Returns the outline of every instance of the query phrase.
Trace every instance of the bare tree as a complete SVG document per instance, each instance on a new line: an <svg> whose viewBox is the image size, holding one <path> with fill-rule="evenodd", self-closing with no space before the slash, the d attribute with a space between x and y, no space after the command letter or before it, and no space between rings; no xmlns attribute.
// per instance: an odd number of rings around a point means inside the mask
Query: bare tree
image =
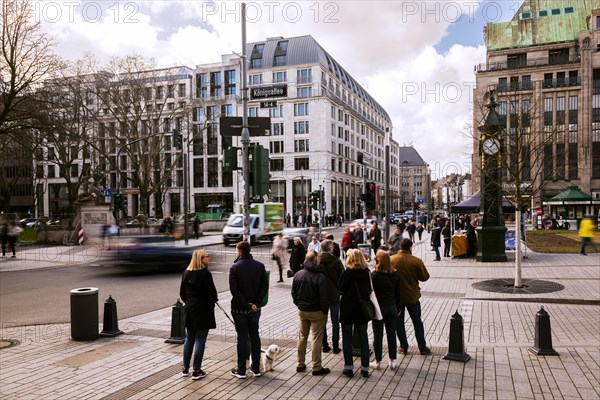
<svg viewBox="0 0 600 400"><path fill-rule="evenodd" d="M5 174L4 168L0 169L0 191L2 200L0 206L4 209L8 209L11 196L15 191L15 186L23 176L31 177L31 157L36 143L32 135L32 127L36 124L32 119L31 111L36 109L38 99L36 93L37 85L43 80L53 76L64 67L64 63L53 53L54 42L41 31L40 23L32 20L31 5L30 0L3 0L0 11L0 50L0 160L13 173Z"/></svg>

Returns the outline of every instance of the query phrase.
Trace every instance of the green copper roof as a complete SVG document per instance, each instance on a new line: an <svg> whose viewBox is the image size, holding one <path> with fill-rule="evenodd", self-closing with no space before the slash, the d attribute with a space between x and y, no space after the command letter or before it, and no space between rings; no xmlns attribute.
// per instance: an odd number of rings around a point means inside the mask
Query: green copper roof
<svg viewBox="0 0 600 400"><path fill-rule="evenodd" d="M567 190L551 198L550 201L580 201L578 200L585 201L592 200L592 196L587 194L583 192L575 185L568 185Z"/></svg>
<svg viewBox="0 0 600 400"><path fill-rule="evenodd" d="M510 22L487 23L486 29L486 44L488 51L532 46L555 43L574 41L577 34L581 31L590 29L587 18L590 14L592 9L600 8L600 0L525 0Z"/></svg>

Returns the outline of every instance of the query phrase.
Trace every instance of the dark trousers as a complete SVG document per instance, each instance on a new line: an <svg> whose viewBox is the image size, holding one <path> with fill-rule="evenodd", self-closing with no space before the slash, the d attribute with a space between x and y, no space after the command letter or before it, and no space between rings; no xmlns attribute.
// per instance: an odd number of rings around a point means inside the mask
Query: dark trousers
<svg viewBox="0 0 600 400"><path fill-rule="evenodd" d="M332 346L335 348L339 348L339 344L340 328L339 317L340 303L339 298L331 304L329 308L331 318L332 328ZM328 345L327 330L325 325L323 337L323 347L327 347Z"/></svg>
<svg viewBox="0 0 600 400"><path fill-rule="evenodd" d="M444 238L444 257L450 257L451 243L451 239L449 238Z"/></svg>
<svg viewBox="0 0 600 400"><path fill-rule="evenodd" d="M424 349L426 346L423 323L421 319L421 309L420 300L412 304L401 304L397 321L397 335L400 342L400 346L406 350L408 347L408 342L405 327L405 309L407 310L412 321L414 328L415 336L419 349Z"/></svg>
<svg viewBox="0 0 600 400"><path fill-rule="evenodd" d="M237 369L243 374L246 370L246 361L250 352L252 360L251 361L251 369L256 372L260 371L260 363L261 343L259 335L259 322L261 313L260 310L255 313L242 314L234 312L231 313L234 320L237 337ZM250 344L250 349L248 349L248 339Z"/></svg>
<svg viewBox="0 0 600 400"><path fill-rule="evenodd" d="M435 245L433 246L436 256L435 260L439 260L438 261L441 259L440 254L439 247L440 247L439 245Z"/></svg>
<svg viewBox="0 0 600 400"><path fill-rule="evenodd" d="M344 362L344 370L353 370L353 347L352 343L353 329L357 330L360 339L361 361L361 371L369 371L369 360L370 356L367 329L367 323L359 324L354 324L350 323L346 324L342 323L342 334Z"/></svg>
<svg viewBox="0 0 600 400"><path fill-rule="evenodd" d="M383 332L385 325L385 328L388 346L389 360L396 360L397 350L396 334L397 326L397 318L398 310L397 306L394 304L389 306L380 306L383 320L373 320L372 325L374 336L373 347L374 345L375 358L377 361L381 361L383 356L382 352Z"/></svg>

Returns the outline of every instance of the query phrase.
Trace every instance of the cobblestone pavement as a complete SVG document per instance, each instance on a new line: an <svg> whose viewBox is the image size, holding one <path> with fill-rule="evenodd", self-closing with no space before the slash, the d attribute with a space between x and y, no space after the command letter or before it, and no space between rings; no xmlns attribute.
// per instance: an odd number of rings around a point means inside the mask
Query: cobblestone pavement
<svg viewBox="0 0 600 400"><path fill-rule="evenodd" d="M407 356L399 356L399 368L391 371L387 366L385 342L383 369L372 371L368 380L357 375L350 379L342 375L343 359L342 354L324 353L323 365L333 371L327 376L312 376L311 371L296 374L297 311L291 301L289 279L277 284L275 274L271 275L270 300L261 317L262 347L277 343L283 350L274 363L275 370L260 377L239 380L228 373L235 364L235 332L231 323L220 309L216 308L217 328L210 331L203 367L209 376L198 381L180 377L182 345L164 343L171 330L171 307L119 321L119 327L125 334L112 338L101 338L86 343L71 340L70 324L26 326L1 326L1 341L6 345L0 351L0 397L4 399L200 399L380 399L567 399L600 399L600 255L584 256L528 253L523 263L523 278L534 288L539 280L556 284L547 293L515 293L482 291L474 288L473 283L497 279L511 279L514 275L514 263L478 263L470 259L447 259L434 263L432 253L423 245L416 248L417 255L424 257L432 278L422 285L422 303L427 342L434 354L425 357L418 354L411 323L406 323L411 347ZM536 356L528 350L535 342L535 314L543 307L550 314L553 346L560 356ZM450 317L457 311L463 316L466 351L472 358L467 363L442 359L448 351ZM229 313L229 292L219 293L220 304Z"/></svg>

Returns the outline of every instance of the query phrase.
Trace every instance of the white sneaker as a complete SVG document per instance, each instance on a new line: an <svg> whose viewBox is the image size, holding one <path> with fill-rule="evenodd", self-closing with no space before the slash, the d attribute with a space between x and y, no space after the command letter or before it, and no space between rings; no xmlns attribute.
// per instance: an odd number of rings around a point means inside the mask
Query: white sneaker
<svg viewBox="0 0 600 400"><path fill-rule="evenodd" d="M375 370L379 370L380 368L380 362L376 361L374 361L370 363L370 367L374 369Z"/></svg>
<svg viewBox="0 0 600 400"><path fill-rule="evenodd" d="M396 361L395 360L391 360L389 364L389 366L391 370L395 370L397 367Z"/></svg>

